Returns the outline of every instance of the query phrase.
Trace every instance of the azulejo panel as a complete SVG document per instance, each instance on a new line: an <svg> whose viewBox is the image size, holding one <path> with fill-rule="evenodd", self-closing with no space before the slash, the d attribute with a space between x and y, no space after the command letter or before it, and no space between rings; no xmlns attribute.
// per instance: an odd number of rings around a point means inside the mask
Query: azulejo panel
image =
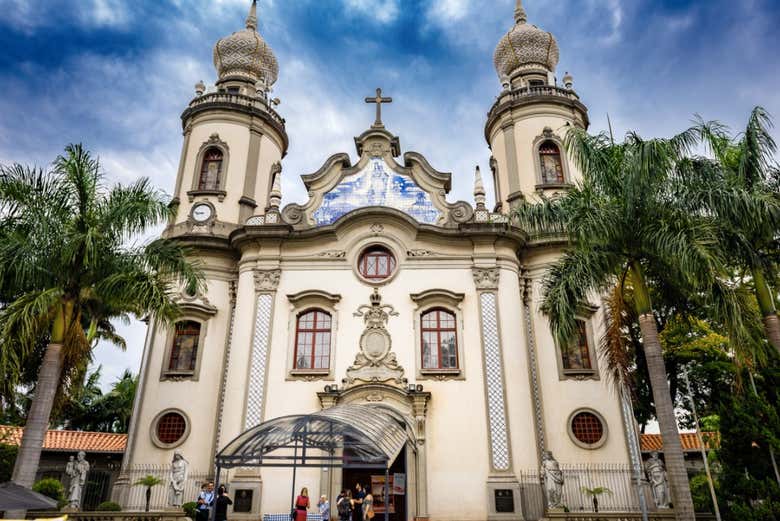
<svg viewBox="0 0 780 521"><path fill-rule="evenodd" d="M434 224L442 214L434 205L429 194L421 188L409 177L395 173L381 157L373 157L361 171L345 178L325 196L321 205L313 214L315 222L319 225L331 224L350 211L367 206L385 206L403 211L421 223Z"/></svg>

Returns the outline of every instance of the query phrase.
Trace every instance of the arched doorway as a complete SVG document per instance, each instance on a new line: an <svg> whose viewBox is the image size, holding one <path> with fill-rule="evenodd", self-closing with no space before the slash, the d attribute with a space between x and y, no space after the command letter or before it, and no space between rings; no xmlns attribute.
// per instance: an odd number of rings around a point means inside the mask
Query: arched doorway
<svg viewBox="0 0 780 521"><path fill-rule="evenodd" d="M400 477L404 480L403 487L397 487L396 491L403 494L394 494L389 510L391 521L405 521L428 517L427 502L426 426L427 408L431 395L423 390L422 385L409 385L404 388L389 384L373 382L375 383L361 383L345 389L339 389L335 386L326 386L325 392L317 393L324 411L334 407L355 406L369 406L385 415L392 417L398 425L402 425L407 434L403 449L394 460L389 461L388 476ZM333 498L343 489L354 487L356 480L365 483L374 482L376 490L382 490L381 476L378 472L381 468L347 469L334 473L324 468L321 477L321 493Z"/></svg>

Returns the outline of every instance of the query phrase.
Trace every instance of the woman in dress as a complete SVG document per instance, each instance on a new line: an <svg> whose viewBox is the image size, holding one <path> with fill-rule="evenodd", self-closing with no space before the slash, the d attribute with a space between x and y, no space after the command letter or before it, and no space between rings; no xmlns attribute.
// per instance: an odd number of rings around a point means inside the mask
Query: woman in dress
<svg viewBox="0 0 780 521"><path fill-rule="evenodd" d="M366 495L363 501L363 521L369 521L374 518L373 503L373 497L371 493L367 491Z"/></svg>
<svg viewBox="0 0 780 521"><path fill-rule="evenodd" d="M296 498L295 505L295 521L307 521L307 510L310 505L308 490L305 486L301 491L300 495Z"/></svg>

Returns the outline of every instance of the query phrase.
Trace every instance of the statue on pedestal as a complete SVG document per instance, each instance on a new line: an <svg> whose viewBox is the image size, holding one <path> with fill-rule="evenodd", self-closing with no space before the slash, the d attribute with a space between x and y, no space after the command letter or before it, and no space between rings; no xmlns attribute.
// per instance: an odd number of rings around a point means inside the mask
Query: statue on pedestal
<svg viewBox="0 0 780 521"><path fill-rule="evenodd" d="M564 481L563 474L558 463L553 456L552 451L545 451L543 455L542 466L542 470L546 495L548 510L563 509L563 485Z"/></svg>
<svg viewBox="0 0 780 521"><path fill-rule="evenodd" d="M79 451L75 460L73 456L71 456L66 466L66 473L70 479L68 491L68 508L74 510L79 510L81 506L81 499L83 494L83 490L90 467L89 463L85 459L86 455L84 451Z"/></svg>
<svg viewBox="0 0 780 521"><path fill-rule="evenodd" d="M173 457L171 464L171 478L169 486L169 506L176 507L181 507L183 504L184 489L187 478L188 467L188 463L179 451L175 451Z"/></svg>
<svg viewBox="0 0 780 521"><path fill-rule="evenodd" d="M650 457L645 464L645 468L652 491L656 507L660 509L666 509L670 508L670 493L667 475L664 464L659 457L658 452L652 452Z"/></svg>

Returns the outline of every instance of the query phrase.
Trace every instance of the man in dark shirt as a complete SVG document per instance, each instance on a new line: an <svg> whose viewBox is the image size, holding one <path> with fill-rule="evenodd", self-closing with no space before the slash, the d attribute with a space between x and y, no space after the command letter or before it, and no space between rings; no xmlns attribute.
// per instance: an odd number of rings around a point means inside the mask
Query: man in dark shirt
<svg viewBox="0 0 780 521"><path fill-rule="evenodd" d="M353 500L354 505L353 516L353 521L363 521L363 517L362 504L366 496L366 493L360 483L356 483L355 488L355 492Z"/></svg>

